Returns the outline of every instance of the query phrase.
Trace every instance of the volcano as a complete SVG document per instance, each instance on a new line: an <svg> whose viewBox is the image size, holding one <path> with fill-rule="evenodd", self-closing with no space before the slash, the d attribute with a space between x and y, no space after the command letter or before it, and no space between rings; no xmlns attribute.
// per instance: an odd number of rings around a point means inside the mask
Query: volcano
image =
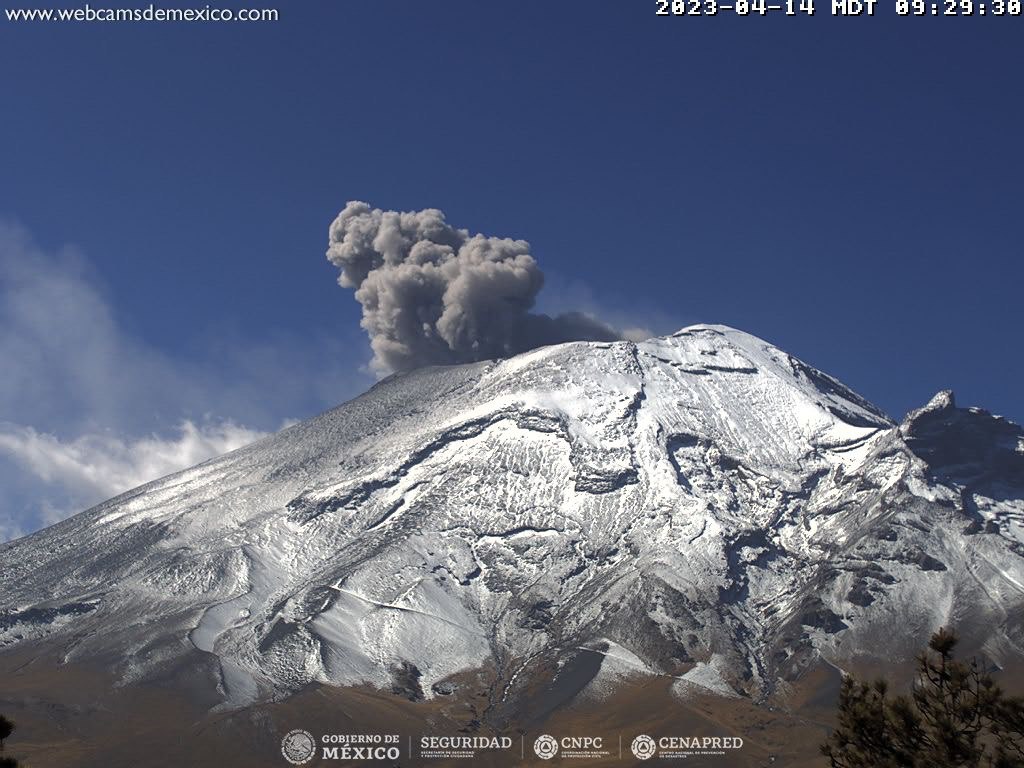
<svg viewBox="0 0 1024 768"><path fill-rule="evenodd" d="M981 409L959 407L946 391L899 423L833 378L754 336L724 326L698 325L647 342L565 343L497 361L424 369L390 377L350 402L239 450L123 494L50 528L0 547L0 706L25 722L33 765L140 764L139 741L114 737L116 723L136 722L150 764L184 764L175 744L200 745L221 764L281 765L280 754L243 733L283 731L297 719L336 717L365 729L386 718L405 734L423 723L469 733L520 732L572 721L576 727L653 728L675 708L720 733L744 732L750 766L777 754L813 754L813 746L762 723L763 739L750 736L759 717L814 731L841 670L879 672L904 667L939 626L958 628L966 647L1003 670L1020 670L1024 645L1024 430ZM619 716L610 726L598 712L611 701Z"/></svg>

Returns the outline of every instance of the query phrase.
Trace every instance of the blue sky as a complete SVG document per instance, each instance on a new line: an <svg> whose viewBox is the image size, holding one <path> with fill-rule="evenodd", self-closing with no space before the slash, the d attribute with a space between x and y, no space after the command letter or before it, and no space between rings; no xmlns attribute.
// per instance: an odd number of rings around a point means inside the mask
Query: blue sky
<svg viewBox="0 0 1024 768"><path fill-rule="evenodd" d="M0 147L0 247L8 264L0 274L0 347L8 358L0 388L0 421L16 441L0 465L8 499L0 514L0 538L27 532L103 495L91 457L110 459L122 484L171 465L174 456L194 459L351 397L372 382L358 306L324 257L328 224L349 199L403 211L437 206L459 228L528 240L548 279L539 304L546 311L584 309L619 327L640 326L664 333L694 322L721 322L755 333L845 381L897 417L949 386L962 401L1023 420L1024 355L1020 355L1024 133L1022 18L899 18L885 5L874 18L834 18L820 1L814 17L656 18L653 3L287 0L278 23L261 25L19 24L0 21ZM131 456L155 454L154 465L137 466Z"/></svg>

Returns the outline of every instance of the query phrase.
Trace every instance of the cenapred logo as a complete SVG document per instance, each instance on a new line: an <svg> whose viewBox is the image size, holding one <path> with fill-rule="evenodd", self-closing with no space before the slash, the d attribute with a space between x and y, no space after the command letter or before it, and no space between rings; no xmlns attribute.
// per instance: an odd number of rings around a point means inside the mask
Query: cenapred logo
<svg viewBox="0 0 1024 768"><path fill-rule="evenodd" d="M631 750L635 757L640 760L646 760L656 755L657 747L655 740L646 734L643 734L636 737L631 744Z"/></svg>
<svg viewBox="0 0 1024 768"><path fill-rule="evenodd" d="M310 761L316 753L316 741L312 734L302 729L296 729L287 733L282 740L281 751L285 759L293 765L302 765Z"/></svg>
<svg viewBox="0 0 1024 768"><path fill-rule="evenodd" d="M545 734L537 738L533 747L537 756L544 760L551 759L557 755L558 751L558 742L553 736Z"/></svg>
<svg viewBox="0 0 1024 768"><path fill-rule="evenodd" d="M731 751L743 749L743 739L739 737L695 736L663 736L656 739L646 734L641 734L634 738L630 745L633 756L642 761L658 756L659 760L686 759L699 756L704 757L727 756Z"/></svg>

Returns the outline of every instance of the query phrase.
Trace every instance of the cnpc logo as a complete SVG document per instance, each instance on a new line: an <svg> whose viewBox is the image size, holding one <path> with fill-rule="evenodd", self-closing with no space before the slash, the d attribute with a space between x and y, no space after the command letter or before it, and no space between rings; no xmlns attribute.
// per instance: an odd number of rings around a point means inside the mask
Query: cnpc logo
<svg viewBox="0 0 1024 768"><path fill-rule="evenodd" d="M545 734L537 738L533 746L535 754L543 760L551 759L557 755L558 751L558 743L555 737Z"/></svg>
<svg viewBox="0 0 1024 768"><path fill-rule="evenodd" d="M545 733L537 738L534 744L534 751L537 756L544 760L552 759L561 751L565 752L578 753L592 752L603 748L603 737L576 737L566 736L559 739Z"/></svg>

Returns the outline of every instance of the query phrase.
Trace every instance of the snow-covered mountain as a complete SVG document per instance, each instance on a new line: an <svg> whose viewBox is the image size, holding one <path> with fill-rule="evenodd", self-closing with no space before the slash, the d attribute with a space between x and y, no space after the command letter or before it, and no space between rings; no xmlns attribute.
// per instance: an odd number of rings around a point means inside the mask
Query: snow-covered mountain
<svg viewBox="0 0 1024 768"><path fill-rule="evenodd" d="M821 659L835 666L910 656L940 624L962 627L996 664L1024 657L1024 431L979 409L958 409L947 391L898 425L843 384L757 338L722 326L696 326L647 342L573 343L540 349L503 361L422 370L388 379L347 404L243 449L134 490L35 535L0 546L0 654L33 647L58 648L63 660L105 664L124 684L160 676L200 652L226 708L287 696L314 681L336 686L368 685L415 699L453 694L466 673L485 674L489 712L512 706L538 675L570 677L596 696L627 675L671 676L676 692L703 691L762 700L784 690L803 669Z"/></svg>

